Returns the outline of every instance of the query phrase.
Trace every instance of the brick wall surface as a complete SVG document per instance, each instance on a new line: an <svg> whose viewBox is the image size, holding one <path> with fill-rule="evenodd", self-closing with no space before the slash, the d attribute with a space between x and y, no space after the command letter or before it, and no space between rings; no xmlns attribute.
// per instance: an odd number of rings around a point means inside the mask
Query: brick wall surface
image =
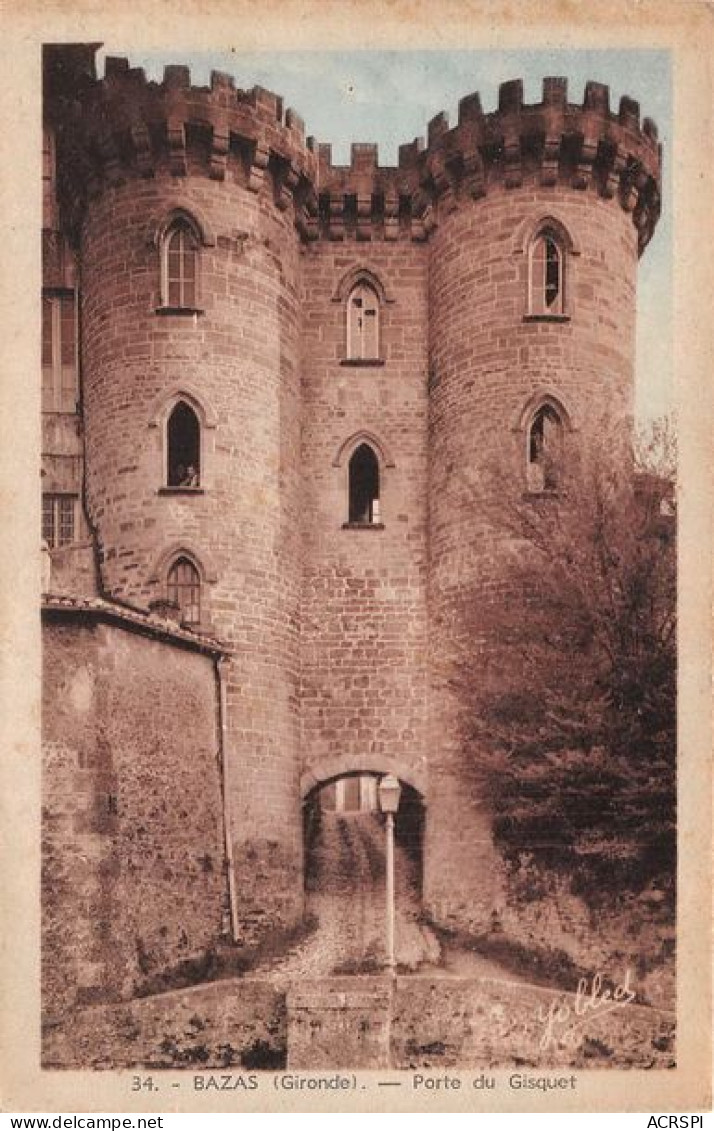
<svg viewBox="0 0 714 1131"><path fill-rule="evenodd" d="M210 658L109 625L49 620L44 629L43 914L43 994L45 1015L52 1019L77 1002L131 995L138 984L153 973L204 952L220 935L227 903L213 667Z"/></svg>

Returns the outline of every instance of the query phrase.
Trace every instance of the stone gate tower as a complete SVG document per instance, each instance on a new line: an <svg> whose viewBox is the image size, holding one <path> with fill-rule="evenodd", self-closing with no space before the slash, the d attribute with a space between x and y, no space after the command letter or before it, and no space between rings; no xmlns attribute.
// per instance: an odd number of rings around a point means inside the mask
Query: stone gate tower
<svg viewBox="0 0 714 1131"><path fill-rule="evenodd" d="M353 145L350 166L333 166L329 147L305 139L301 120L272 93L237 90L231 78L214 72L209 89L192 86L187 68L167 66L162 83L149 82L123 59L107 59L105 79L62 71L62 48L55 57L57 179L64 227L76 245L80 267L82 388L87 518L95 540L102 594L116 601L178 610L194 632L209 630L230 649L222 672L226 818L236 935L245 941L300 917L302 902L302 804L314 789L343 775L395 773L424 804L424 900L436 918L474 926L488 921L493 901L489 821L461 770L462 712L443 676L463 645L463 602L498 593L500 532L483 500L493 453L508 453L513 473L503 492L552 492L558 463L572 444L589 443L588 421L606 413L621 419L632 411L636 267L659 213L659 152L655 127L628 98L611 114L607 88L589 82L582 105L569 103L564 79L545 79L541 103L524 107L520 81L502 85L496 113L483 114L477 94L463 98L454 129L440 113L429 125L428 142L404 145L396 167L379 167L374 145Z"/></svg>

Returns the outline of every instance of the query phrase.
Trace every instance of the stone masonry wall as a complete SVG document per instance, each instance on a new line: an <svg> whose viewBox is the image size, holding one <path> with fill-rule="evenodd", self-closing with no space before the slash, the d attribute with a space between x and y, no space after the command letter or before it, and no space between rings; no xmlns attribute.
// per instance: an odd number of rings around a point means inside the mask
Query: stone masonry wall
<svg viewBox="0 0 714 1131"><path fill-rule="evenodd" d="M429 483L430 791L426 862L426 902L437 919L483 929L499 896L487 814L474 787L473 767L465 761L464 742L469 723L468 708L451 682L468 657L469 670L477 673L485 623L493 609L509 600L503 570L509 545L504 520L510 499L519 500L525 492L527 406L542 393L556 398L566 412L565 453L607 442L608 431L632 412L637 234L630 217L615 203L592 193L526 183L517 192L491 185L487 196L442 216L431 237L429 266L430 310L430 478ZM573 244L565 265L565 318L535 320L528 317L528 241L538 222L551 216L563 226Z"/></svg>
<svg viewBox="0 0 714 1131"><path fill-rule="evenodd" d="M92 598L97 596L96 569L94 546L90 540L70 544L48 552L48 588L51 593Z"/></svg>
<svg viewBox="0 0 714 1131"><path fill-rule="evenodd" d="M286 1037L284 995L267 982L254 982L242 979L193 987L121 1004L81 1010L67 1024L45 1029L42 1060L44 1068L112 1069L142 1067L149 1068L192 1068L200 1071L206 1068L228 1068L235 1064L248 1069L284 1068Z"/></svg>
<svg viewBox="0 0 714 1131"><path fill-rule="evenodd" d="M156 971L203 953L221 934L227 905L214 672L211 658L116 626L49 614L44 627L43 919L42 962L44 1015L52 1021L76 1003L130 996L137 985Z"/></svg>
<svg viewBox="0 0 714 1131"><path fill-rule="evenodd" d="M576 995L492 979L466 980L422 980L397 983L392 1026L392 1063L395 1068L458 1067L570 1067L582 1069L600 1067L663 1068L674 1065L674 1014L629 1004L601 1012L592 1010L576 1013ZM554 1008L559 1007L562 1020L548 1028L547 1019Z"/></svg>
<svg viewBox="0 0 714 1131"><path fill-rule="evenodd" d="M427 327L425 247L402 242L350 242L308 245L303 255L303 445L305 569L302 600L301 697L303 767L320 775L320 765L329 761L333 771L353 769L360 756L380 757L385 771L393 760L422 769L425 757L426 677ZM384 289L386 300L380 304L380 364L346 364L346 279L357 269L368 269ZM342 527L348 521L348 466L350 457L365 435L373 443L380 462L380 526Z"/></svg>
<svg viewBox="0 0 714 1131"><path fill-rule="evenodd" d="M105 191L89 211L83 234L85 386L89 507L99 533L105 588L113 596L144 603L161 593L171 556L181 548L192 554L202 572L203 619L220 637L237 643L226 671L227 729L226 776L241 920L247 942L275 923L293 923L302 910L296 707L297 598L300 580L297 467L300 421L298 382L297 238L289 215L275 209L270 189L248 192L241 162L230 162L225 181L211 180L197 158L179 183L160 165L152 182L133 181ZM147 232L179 205L197 218L210 241L201 248L201 314L159 314L159 255ZM185 391L202 418L201 490L191 493L165 490L165 420L175 395Z"/></svg>
<svg viewBox="0 0 714 1131"><path fill-rule="evenodd" d="M266 982L242 979L223 981L140 999L118 1005L93 1007L76 1012L67 1023L49 1028L44 1032L42 1061L45 1068L119 1069L123 1067L184 1068L202 1069L241 1066L248 1069L280 1068L285 1066L287 1037L285 995Z"/></svg>
<svg viewBox="0 0 714 1131"><path fill-rule="evenodd" d="M440 113L429 122L427 142L401 145L397 166L379 167L375 145L354 144L349 165L333 166L330 147L305 139L302 120L271 92L237 90L231 77L214 72L207 87L192 86L188 68L171 65L157 84L123 59L107 58L104 79L78 78L59 47L46 51L52 121L60 113L58 199L64 226L80 239L87 518L96 537L101 595L144 605L163 594L168 566L181 551L194 559L201 575L202 624L231 646L223 667L226 791L240 942L249 944L299 919L303 906L300 776L319 783L341 772L409 767L405 780L424 784L426 910L440 922L483 931L501 900L487 813L463 753L468 717L453 688L455 669L465 657L477 673L483 641L480 613L508 599L502 570L507 541L497 511L524 491L527 412L531 398L545 393L563 403L567 450L608 441L602 417L619 422L632 411L636 263L660 215L657 126L627 97L611 112L607 87L589 81L581 104L569 102L565 79L545 78L540 102L525 107L521 81L501 84L496 112L484 116L477 93L462 98L455 127ZM192 216L201 232L198 309L161 310L159 234L176 208ZM547 218L566 234L565 317L527 318L528 246L535 224ZM382 291L380 364L344 365L347 280L358 268L370 271ZM166 489L166 420L179 396L193 405L201 424L200 488ZM348 460L362 438L374 443L380 462L382 523L346 529Z"/></svg>
<svg viewBox="0 0 714 1131"><path fill-rule="evenodd" d="M193 1068L198 1072L231 1067L299 1071L382 1069L517 1069L666 1068L675 1064L674 1014L629 1004L605 1011L576 1013L577 996L526 985L488 979L397 979L392 988L386 978L310 980L287 995L264 981L245 979L225 981L116 1005L86 1008L45 1033L42 1065L47 1068ZM558 1019L548 1023L557 1009Z"/></svg>

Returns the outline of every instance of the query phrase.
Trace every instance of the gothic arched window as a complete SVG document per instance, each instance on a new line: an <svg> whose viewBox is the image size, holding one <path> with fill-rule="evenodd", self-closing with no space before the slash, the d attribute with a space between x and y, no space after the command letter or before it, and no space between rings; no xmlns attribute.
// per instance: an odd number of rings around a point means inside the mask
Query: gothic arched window
<svg viewBox="0 0 714 1131"><path fill-rule="evenodd" d="M376 524L381 522L380 513L380 476L378 459L372 447L366 443L362 443L355 450L349 461L349 524Z"/></svg>
<svg viewBox="0 0 714 1131"><path fill-rule="evenodd" d="M161 247L161 284L162 306L170 310L196 310L198 303L199 241L198 233L187 218L180 217L172 222L164 234Z"/></svg>
<svg viewBox="0 0 714 1131"><path fill-rule="evenodd" d="M200 462L201 450L199 421L196 413L185 401L179 400L170 413L166 427L167 472L167 486L172 487L180 487L195 488L200 486Z"/></svg>
<svg viewBox="0 0 714 1131"><path fill-rule="evenodd" d="M183 555L176 558L168 569L166 580L166 599L181 609L182 619L185 623L195 625L200 623L201 615L201 580L198 570L192 561Z"/></svg>
<svg viewBox="0 0 714 1131"><path fill-rule="evenodd" d="M347 301L347 359L352 360L373 361L378 359L380 354L380 335L379 320L380 306L378 294L374 287L364 281L359 281L350 291Z"/></svg>
<svg viewBox="0 0 714 1131"><path fill-rule="evenodd" d="M551 404L543 404L534 414L527 431L527 482L528 490L534 492L557 490L561 483L563 451L563 425L560 415Z"/></svg>
<svg viewBox="0 0 714 1131"><path fill-rule="evenodd" d="M563 242L553 229L546 227L537 232L530 246L529 263L529 312L534 315L563 315L565 311L565 252Z"/></svg>

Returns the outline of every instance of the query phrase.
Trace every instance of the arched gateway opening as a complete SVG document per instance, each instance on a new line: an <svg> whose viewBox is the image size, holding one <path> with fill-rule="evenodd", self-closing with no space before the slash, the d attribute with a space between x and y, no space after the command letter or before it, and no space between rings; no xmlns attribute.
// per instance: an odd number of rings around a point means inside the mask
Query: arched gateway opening
<svg viewBox="0 0 714 1131"><path fill-rule="evenodd" d="M321 971L323 975L369 973L383 969L386 957L386 817L380 810L379 782L387 770L361 769L340 773L333 770L329 775L304 782L303 809L306 913L317 922L316 935L322 950ZM421 910L425 808L421 792L402 777L399 804L394 821L395 843L395 949L398 968L413 969L436 959L434 937L421 925Z"/></svg>

